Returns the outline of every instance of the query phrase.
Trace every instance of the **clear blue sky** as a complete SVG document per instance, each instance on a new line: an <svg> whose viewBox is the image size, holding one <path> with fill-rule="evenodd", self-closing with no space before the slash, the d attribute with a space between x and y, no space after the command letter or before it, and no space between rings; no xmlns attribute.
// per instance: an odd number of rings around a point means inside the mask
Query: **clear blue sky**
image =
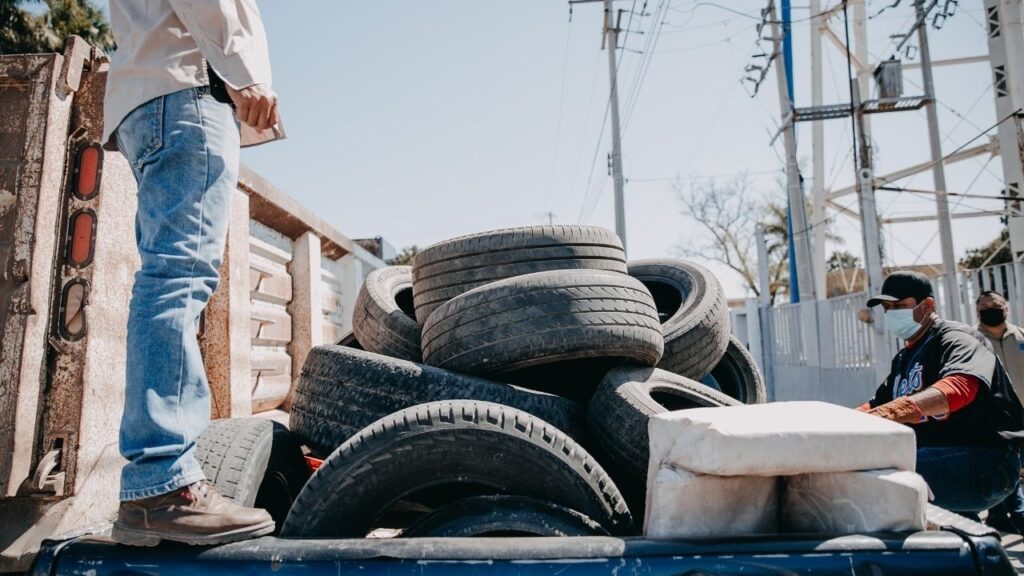
<svg viewBox="0 0 1024 576"><path fill-rule="evenodd" d="M244 151L243 161L351 237L382 235L398 248L485 229L545 222L547 210L560 222L613 226L611 182L605 171L608 127L598 147L608 94L606 54L601 49L601 4L577 5L571 20L565 0L468 0L381 2L259 2L269 34L274 76L290 140ZM631 258L671 256L681 243L693 242L701 229L681 216L670 178L689 175L724 177L747 170L759 194L769 193L779 180L781 145L767 146L779 116L774 82L770 78L754 100L738 82L754 48L756 18L762 0L719 0L719 6L695 0L672 0L645 76L633 98L642 55L624 52L620 75L626 129L624 143L628 239ZM950 151L995 121L988 64L937 68L936 78L945 151ZM876 115L874 129L881 173L929 159L923 113ZM931 31L935 59L987 53L980 2L970 1L941 31ZM934 223L891 226L886 231L889 262L903 264L940 261ZM827 123L827 181L839 187L852 182L848 120ZM1001 169L997 158L983 170L984 159L948 168L949 189L962 191L980 174L971 193L993 195L1000 189ZM871 50L876 60L890 54L889 35L910 25L912 2L871 20ZM999 229L995 218L954 221L956 253L991 240ZM826 47L825 101L846 101L846 58ZM808 25L794 27L798 105L809 105ZM884 216L934 213L934 202L906 194L878 193ZM636 17L631 28L649 32L625 38L629 50L644 50L657 19ZM856 222L839 216L836 228L847 240L844 250L862 252ZM714 266L732 297L746 292L736 276ZM966 199L956 210L999 209L999 203ZM800 128L800 156L806 159L809 179L810 131ZM932 179L925 173L908 185L928 189ZM807 5L797 0L794 19L807 18ZM870 0L868 14L877 13L889 0ZM649 0L649 13L666 0ZM617 7L631 9L632 0L619 0ZM908 80L919 82L917 72L908 72ZM833 28L842 33L841 16ZM908 81L907 93L919 91Z"/></svg>

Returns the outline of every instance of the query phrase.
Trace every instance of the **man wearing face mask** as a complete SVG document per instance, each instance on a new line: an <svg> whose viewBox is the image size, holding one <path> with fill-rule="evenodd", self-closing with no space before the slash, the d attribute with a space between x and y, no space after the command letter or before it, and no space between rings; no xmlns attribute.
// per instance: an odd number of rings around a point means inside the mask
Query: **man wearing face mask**
<svg viewBox="0 0 1024 576"><path fill-rule="evenodd" d="M967 325L937 318L931 282L916 272L895 272L887 277L879 294L868 300L868 307L883 305L885 328L905 344L893 359L889 376L879 387L873 399L859 408L874 415L911 426L917 435L917 472L924 477L935 496L935 504L946 509L972 515L1000 503L1018 487L1021 464L1018 447L1024 439L1024 411L1011 385L1005 370L979 333Z"/></svg>
<svg viewBox="0 0 1024 576"><path fill-rule="evenodd" d="M984 291L975 302L979 320L978 329L989 341L995 354L1002 362L1009 376L1015 391L1019 398L1024 396L1024 330L1019 326L1009 323L1007 319L1009 310L1007 301L1000 293L992 291Z"/></svg>
<svg viewBox="0 0 1024 576"><path fill-rule="evenodd" d="M978 330L987 338L994 352L1005 368L1017 395L1021 397L1024 390L1024 330L1008 322L1007 318L1009 307L1004 297L996 291L984 291L975 302L979 319ZM1019 486L1006 500L989 511L986 524L1003 531L1024 534L1024 493Z"/></svg>

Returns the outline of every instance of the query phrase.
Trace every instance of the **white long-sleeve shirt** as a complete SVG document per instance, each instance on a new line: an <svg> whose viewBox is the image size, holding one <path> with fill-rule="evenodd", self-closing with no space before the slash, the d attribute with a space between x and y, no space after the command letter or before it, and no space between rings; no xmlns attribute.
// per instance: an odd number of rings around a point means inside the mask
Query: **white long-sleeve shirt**
<svg viewBox="0 0 1024 576"><path fill-rule="evenodd" d="M187 88L207 85L209 81L204 64L206 60L227 85L238 90L255 84L271 85L271 72L266 35L255 0L110 0L111 25L117 47L112 57L105 95L103 142L107 141L126 116L137 107L151 99Z"/></svg>

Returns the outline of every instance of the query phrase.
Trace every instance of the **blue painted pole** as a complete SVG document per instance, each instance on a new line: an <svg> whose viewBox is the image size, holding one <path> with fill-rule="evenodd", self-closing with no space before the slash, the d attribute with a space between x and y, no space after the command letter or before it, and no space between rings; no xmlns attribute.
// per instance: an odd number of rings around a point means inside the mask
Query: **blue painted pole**
<svg viewBox="0 0 1024 576"><path fill-rule="evenodd" d="M781 0L782 38L783 61L785 68L787 85L791 108L793 105L794 97L794 85L791 14L791 0ZM787 195L788 266L789 272L789 289L791 302L800 302L799 287L793 226L792 207ZM794 131L795 139L795 124L789 128Z"/></svg>

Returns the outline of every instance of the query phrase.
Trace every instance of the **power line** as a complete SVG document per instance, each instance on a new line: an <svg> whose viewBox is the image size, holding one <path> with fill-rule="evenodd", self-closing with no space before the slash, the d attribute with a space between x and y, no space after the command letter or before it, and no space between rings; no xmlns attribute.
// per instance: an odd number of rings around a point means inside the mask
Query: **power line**
<svg viewBox="0 0 1024 576"><path fill-rule="evenodd" d="M650 65L655 46L660 35L661 25L664 21L664 13L673 0L661 0L657 6L645 46L641 54L641 59L634 77L634 84L627 99L625 119L623 123L622 134L626 132L638 99L639 91ZM602 197L605 186L604 182L592 197L590 193L597 157L603 137L604 126L606 125L611 103L611 93L609 97L602 125L601 136L596 147L586 188L587 192L580 210L579 222L586 221ZM618 77L622 59L621 54L616 63L614 75ZM617 46L609 46L608 49L617 49Z"/></svg>
<svg viewBox="0 0 1024 576"><path fill-rule="evenodd" d="M606 102L606 106L603 114L603 118L592 160L590 164L590 170L584 192L584 197L580 212L580 216L578 221L582 222L582 217L588 203L587 199L590 195L591 185L593 178L598 156L603 139L605 126L606 127L610 109L611 101L610 96Z"/></svg>
<svg viewBox="0 0 1024 576"><path fill-rule="evenodd" d="M622 43L623 47L627 45L630 32L632 27L632 23L636 8L637 0L633 0L632 6L629 12L629 17L626 28ZM642 9L643 12L646 8L646 0Z"/></svg>
<svg viewBox="0 0 1024 576"><path fill-rule="evenodd" d="M556 136L554 140L554 144L551 163L551 167L545 191L545 197L546 205L550 213L550 200L553 183L561 140L561 136L563 124L564 101L567 78L567 70L572 27L569 24L566 34L566 39L563 60L559 101L556 128Z"/></svg>
<svg viewBox="0 0 1024 576"><path fill-rule="evenodd" d="M570 198L574 196L579 173L586 146L584 139L586 138L592 115L593 106L595 98L600 60L596 60L592 78L591 93L591 97L588 102L588 107L585 116L585 123L583 133L583 137L577 157L577 162L573 173L572 186L570 193ZM589 189L585 188L583 201L584 203ZM601 136L603 135L603 124L599 135L599 146ZM605 114L605 119L607 116L607 108Z"/></svg>
<svg viewBox="0 0 1024 576"><path fill-rule="evenodd" d="M715 8L735 14L735 15L757 21L761 21L766 24L783 24L783 21L773 21L765 19L763 16L757 16L736 9L712 2L698 2L693 5L693 10L690 12L695 12L697 8L708 6ZM808 17L797 19L791 19L788 23L800 23L812 20L819 17L828 15L837 9L833 8L824 10L817 14L806 16ZM685 11L677 9L672 10L683 13Z"/></svg>
<svg viewBox="0 0 1024 576"><path fill-rule="evenodd" d="M980 132L975 136L963 143L951 152L945 155L938 161L934 161L921 166L922 171L956 154L985 135L992 130L996 128L1003 123L1013 118L1023 111L1019 108L998 121L994 124ZM879 177L886 185L900 179L889 180Z"/></svg>
<svg viewBox="0 0 1024 576"><path fill-rule="evenodd" d="M693 20L692 15L686 22L681 25L675 25L667 21L663 25L670 29L664 32L666 34L674 34L699 30L721 26L736 21L737 17L733 17L710 23L693 26L687 26L689 22Z"/></svg>
<svg viewBox="0 0 1024 576"><path fill-rule="evenodd" d="M634 77L634 82L627 100L625 119L623 125L623 133L627 132L645 79L663 28L665 13L670 7L672 0L663 0L659 3L652 21L648 44L645 48L637 73Z"/></svg>
<svg viewBox="0 0 1024 576"><path fill-rule="evenodd" d="M742 176L756 176L774 174L778 174L782 170L777 169L771 169L756 171L744 171L709 174L687 174L688 178L706 179L721 178L726 178ZM680 179L681 176L673 177L630 178L629 182L674 182Z"/></svg>
<svg viewBox="0 0 1024 576"><path fill-rule="evenodd" d="M745 33L749 31L749 28L745 28L734 34L728 36L723 39L707 43L682 47L665 49L656 51L659 53L669 53L693 51L727 43Z"/></svg>

